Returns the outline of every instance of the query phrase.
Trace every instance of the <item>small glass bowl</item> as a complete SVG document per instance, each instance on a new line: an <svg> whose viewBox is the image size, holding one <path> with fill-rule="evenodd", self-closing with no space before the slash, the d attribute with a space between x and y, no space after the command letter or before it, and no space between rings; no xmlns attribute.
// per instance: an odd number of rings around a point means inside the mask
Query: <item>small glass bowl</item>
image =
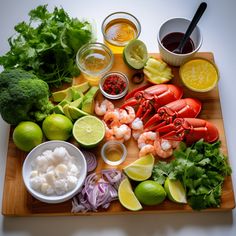
<svg viewBox="0 0 236 236"><path fill-rule="evenodd" d="M125 145L118 141L113 140L106 142L102 147L101 151L101 155L105 163L110 164L108 165L116 166L120 164L125 160L127 155L127 151ZM109 158L109 154L110 156L111 154L113 159Z"/></svg>
<svg viewBox="0 0 236 236"><path fill-rule="evenodd" d="M106 74L102 77L100 81L99 86L101 92L106 98L114 100L119 99L125 96L128 91L129 84L129 80L127 76L124 74L120 72L114 71L115 72L110 72ZM113 95L114 94L110 94L106 92L105 93L103 86L106 80L112 76L117 76L123 80L125 82L126 86L124 90L121 93Z"/></svg>
<svg viewBox="0 0 236 236"><path fill-rule="evenodd" d="M111 50L105 45L101 43L95 42L91 42L93 43L88 43L81 47L78 51L76 55L76 63L81 72L91 85L93 85L97 86L99 83L99 81L105 73L106 73L112 68L114 60L114 56Z"/></svg>

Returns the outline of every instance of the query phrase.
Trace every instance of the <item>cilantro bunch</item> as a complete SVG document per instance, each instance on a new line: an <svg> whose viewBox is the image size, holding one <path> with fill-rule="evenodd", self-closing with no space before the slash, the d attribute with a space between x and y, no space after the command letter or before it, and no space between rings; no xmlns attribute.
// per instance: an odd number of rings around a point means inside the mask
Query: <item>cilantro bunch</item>
<svg viewBox="0 0 236 236"><path fill-rule="evenodd" d="M193 209L199 210L210 207L220 207L220 199L222 191L222 187L225 176L229 175L231 174L231 170L227 162L227 158L221 153L220 148L221 142L219 141L212 144L207 143L202 140L200 140L190 147L186 147L185 143L181 143L179 149L174 152L174 159L168 163L166 162L159 162L154 166L152 178L162 185L167 177L175 180L177 179L181 181L186 191L188 203Z"/></svg>
<svg viewBox="0 0 236 236"><path fill-rule="evenodd" d="M33 72L37 77L45 81L51 86L59 86L63 82L70 82L72 77L79 75L79 71L75 63L76 54L79 48L93 39L92 27L90 23L86 21L82 22L77 19L71 19L62 7L59 10L56 6L51 14L47 9L47 5L41 5L29 12L30 19L29 23L23 22L19 23L15 27L17 34L8 39L10 50L4 55L0 57L0 63L5 69L18 68Z"/></svg>

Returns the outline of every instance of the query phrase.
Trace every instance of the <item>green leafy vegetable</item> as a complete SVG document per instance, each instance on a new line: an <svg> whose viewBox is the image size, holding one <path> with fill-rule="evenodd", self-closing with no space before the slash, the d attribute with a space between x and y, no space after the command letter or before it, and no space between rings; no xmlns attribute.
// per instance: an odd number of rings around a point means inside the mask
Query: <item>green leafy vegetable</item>
<svg viewBox="0 0 236 236"><path fill-rule="evenodd" d="M220 151L221 142L219 141L212 144L207 143L202 140L200 140L190 147L186 147L185 143L181 143L179 149L174 152L174 159L168 163L166 162L159 162L154 166L152 178L162 185L167 177L175 180L177 179L181 181L186 191L189 205L194 209L198 209L198 210L210 207L219 207L222 188L225 176L229 175L231 174L231 170L227 162L227 158Z"/></svg>
<svg viewBox="0 0 236 236"><path fill-rule="evenodd" d="M9 38L10 51L0 57L0 64L4 66L5 69L10 68L21 68L27 71L31 71L41 79L48 83L51 86L59 86L63 82L70 82L72 77L79 75L80 72L75 64L75 57L79 48L93 39L92 28L91 24L86 21L82 22L77 19L71 19L63 8L59 9L55 7L52 13L48 12L47 5L41 5L29 12L30 20L29 24L22 22L16 25L15 29L18 34Z"/></svg>
<svg viewBox="0 0 236 236"><path fill-rule="evenodd" d="M30 120L35 121L41 121L52 111L53 105L49 100L49 88L46 82L42 80L37 78L37 76L25 71L17 69L11 69L3 71L0 75L0 113L2 117L7 123L15 125L22 121Z"/></svg>

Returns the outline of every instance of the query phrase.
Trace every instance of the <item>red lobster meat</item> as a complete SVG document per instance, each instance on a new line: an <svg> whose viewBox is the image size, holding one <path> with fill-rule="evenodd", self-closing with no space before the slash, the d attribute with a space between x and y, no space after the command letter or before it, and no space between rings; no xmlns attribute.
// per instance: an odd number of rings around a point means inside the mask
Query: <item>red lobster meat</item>
<svg viewBox="0 0 236 236"><path fill-rule="evenodd" d="M193 143L203 138L205 142L209 142L210 143L216 141L219 137L218 129L211 123L205 120L196 118L176 118L172 123L159 128L156 130L160 133L160 137L165 139L172 140L180 141L184 140L188 143Z"/></svg>
<svg viewBox="0 0 236 236"><path fill-rule="evenodd" d="M158 109L156 114L149 120L147 122L144 127L147 131L155 131L156 129L173 122L175 118L193 118L197 116L201 110L201 103L199 100L191 98L186 98L184 99L180 99L172 102Z"/></svg>
<svg viewBox="0 0 236 236"><path fill-rule="evenodd" d="M126 96L126 100L127 100L121 107L121 108L125 108L127 106L132 106L139 105L138 109L136 113L136 117L140 117L142 120L146 118L151 111L156 111L161 107L169 103L179 99L182 97L183 93L183 89L177 86L170 84L160 84L158 85L151 86L149 87L145 86L137 89L133 91Z"/></svg>

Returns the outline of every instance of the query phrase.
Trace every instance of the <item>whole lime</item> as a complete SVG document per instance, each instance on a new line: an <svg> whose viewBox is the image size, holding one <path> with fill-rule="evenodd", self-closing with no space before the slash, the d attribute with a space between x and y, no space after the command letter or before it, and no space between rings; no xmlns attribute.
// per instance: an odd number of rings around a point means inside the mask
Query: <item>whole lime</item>
<svg viewBox="0 0 236 236"><path fill-rule="evenodd" d="M166 193L163 187L158 183L152 180L146 180L137 185L137 186L134 191L136 196L141 203L145 205L150 205L150 206L159 204L164 201L166 197Z"/></svg>
<svg viewBox="0 0 236 236"><path fill-rule="evenodd" d="M47 116L43 122L42 127L42 129L47 139L52 140L62 140L64 141L70 138L72 134L72 132L73 124L71 120L65 116L61 114L52 114L48 116Z"/></svg>
<svg viewBox="0 0 236 236"><path fill-rule="evenodd" d="M16 126L13 132L13 141L16 146L21 150L28 152L29 151L41 143L42 143L43 139L43 133L40 127L40 126L33 122L29 121L22 121Z"/></svg>

